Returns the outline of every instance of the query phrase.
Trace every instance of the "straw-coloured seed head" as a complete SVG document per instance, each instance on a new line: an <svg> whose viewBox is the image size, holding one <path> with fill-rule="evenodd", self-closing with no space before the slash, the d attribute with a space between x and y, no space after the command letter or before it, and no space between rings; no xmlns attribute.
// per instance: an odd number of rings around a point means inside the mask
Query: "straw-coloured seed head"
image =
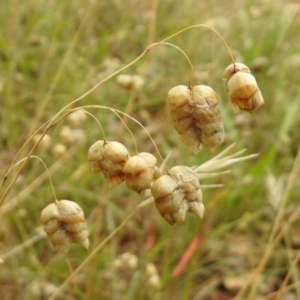
<svg viewBox="0 0 300 300"><path fill-rule="evenodd" d="M227 80L227 89L231 102L233 110L236 114L240 111L247 111L252 112L264 104L264 100L260 90L254 77L251 73L249 68L245 65L240 63L235 63L230 65L224 70L223 75L223 79Z"/></svg>
<svg viewBox="0 0 300 300"><path fill-rule="evenodd" d="M176 166L171 169L168 175L164 175L159 178L152 184L151 191L154 198L156 207L165 220L172 225L184 222L185 218L186 212L192 212L200 218L202 218L204 213L204 206L202 202L202 193L199 181L196 175L191 168L184 166Z"/></svg>
<svg viewBox="0 0 300 300"><path fill-rule="evenodd" d="M153 180L160 175L157 175L159 170L157 166L156 167L157 160L151 153L142 152L135 156L129 158L125 165L123 169L123 173L125 174L125 181L128 188L133 190L139 193L146 189L150 188Z"/></svg>
<svg viewBox="0 0 300 300"><path fill-rule="evenodd" d="M114 186L124 181L124 177L123 168L130 156L126 148L123 144L114 141L110 142L99 140L90 147L88 151L88 160L90 164L93 173L102 172L108 182L109 186Z"/></svg>
<svg viewBox="0 0 300 300"><path fill-rule="evenodd" d="M41 220L43 227L54 247L59 251L66 254L69 252L70 247L71 243L78 243L88 250L89 246L88 231L83 212L79 205L72 201L66 200L60 200L47 206L41 213Z"/></svg>
<svg viewBox="0 0 300 300"><path fill-rule="evenodd" d="M219 104L217 95L211 87L203 85L200 85L189 88L186 86L181 85L173 88L168 92L168 101L170 105L170 112L176 131L179 133L183 143L187 145L194 154L201 150L201 146L203 145L212 151L219 146L224 140L224 131L219 109Z"/></svg>

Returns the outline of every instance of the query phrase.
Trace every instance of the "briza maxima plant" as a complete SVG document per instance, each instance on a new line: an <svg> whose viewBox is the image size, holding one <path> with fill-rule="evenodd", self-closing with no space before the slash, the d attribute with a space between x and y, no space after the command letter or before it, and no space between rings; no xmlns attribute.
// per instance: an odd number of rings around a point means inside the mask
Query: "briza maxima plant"
<svg viewBox="0 0 300 300"><path fill-rule="evenodd" d="M253 158L256 154L238 158L242 151L224 157L225 151L200 166L190 167L182 165L178 162L176 166L169 169L156 144L150 134L140 122L117 108L100 105L87 105L74 108L75 104L90 94L98 87L136 63L151 51L159 46L170 46L181 52L190 64L189 78L185 83L172 88L166 93L170 109L170 115L175 128L184 144L196 155L203 147L213 151L220 147L224 140L224 127L221 117L218 94L212 88L202 84L192 85L194 69L190 60L184 51L175 45L166 42L173 37L191 29L202 27L208 29L218 36L225 45L232 63L224 72L223 76L227 81L227 88L234 111L246 110L251 112L263 104L263 99L255 79L246 66L235 62L229 47L221 35L213 28L204 24L198 24L184 29L159 42L151 44L135 60L102 80L84 94L65 106L35 132L27 141L17 154L8 172L16 165L21 165L12 181L4 192L0 202L1 206L32 154L49 134L49 130L65 118L70 121L71 126L77 127L85 118L85 114L93 117L100 127L102 134L102 139L92 144L88 151L87 160L93 173L102 173L106 180L106 184L111 188L123 183L127 188L140 194L146 191L152 195L144 204L138 205L138 209L149 203L154 202L158 211L167 222L172 225L183 223L187 212L191 212L201 219L204 214L205 197L202 190L206 186L201 183L206 178L219 175L224 173L210 173L216 170L238 162L242 160ZM58 200L54 193L55 201L43 210L41 216L41 221L49 238L56 249L64 253L69 253L71 243L78 243L87 249L89 247L88 232L83 211L77 203L67 200ZM133 138L135 146L135 154L129 155L130 145L125 145L120 141L107 141L101 123L93 114L86 110L99 109L107 110L115 114L127 129ZM136 139L126 124L128 120L143 128L155 147L162 164L160 170L157 165L157 158L151 153L139 151ZM118 76L118 83L121 87L129 90L136 95L142 87L143 78L136 76ZM14 164L26 144L34 139L34 145L29 152L26 158ZM63 137L69 138L70 127L68 128Z"/></svg>

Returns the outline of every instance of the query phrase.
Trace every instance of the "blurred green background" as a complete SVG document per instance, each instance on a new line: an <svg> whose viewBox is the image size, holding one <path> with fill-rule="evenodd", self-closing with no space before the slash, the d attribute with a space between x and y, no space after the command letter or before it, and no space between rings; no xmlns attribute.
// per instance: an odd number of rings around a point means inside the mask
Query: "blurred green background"
<svg viewBox="0 0 300 300"><path fill-rule="evenodd" d="M169 90L179 84L188 85L190 67L183 55L174 48L164 45L158 47L121 74L139 75L143 82L141 88L134 92L122 89L114 76L74 106L89 105L105 105L127 112L146 126L164 158L171 152L167 165L171 167L178 164L191 166L203 163L234 142L236 151L247 148L247 154L260 153L259 158L233 165L231 174L207 180L203 184L224 184L224 188L203 190L206 213L202 221L187 213L186 223L172 227L165 222L153 206L142 209L92 260L71 282L57 299L235 299L263 257L268 255L263 268L256 272L257 285L252 292L246 291L242 299L276 299L273 292L279 290L283 283L292 287L283 291L279 299L300 299L298 260L297 255L300 245L300 230L297 218L299 198L299 174L296 164L292 170L299 146L300 62L300 6L298 1L263 0L199 1L152 0L64 1L11 0L0 2L0 173L2 181L19 150L36 130L66 105L87 91L100 81L138 57L148 45L161 40L188 26L202 23L213 27L224 37L237 61L248 65L256 78L266 103L252 115L245 113L235 115L230 106L225 84L221 79L223 70L232 62L220 38L207 28L193 28L169 40L187 54L194 66L193 84L208 84L218 93L226 135L225 143L213 154L204 148L196 157L182 144L170 118L166 97ZM54 200L49 180L42 163L32 159L26 165L0 208L0 256L6 262L0 266L0 298L4 300L19 299L47 299L89 254L79 246L74 244L67 258L56 252L41 232L40 211ZM68 199L77 202L85 212L90 233L91 249L95 247L118 226L144 197L126 189L124 183L108 191L102 174L91 174L86 157L88 148L103 136L99 125L88 115L85 120L63 119L49 131L48 141L43 141L34 153L43 159L51 172L54 187L59 199ZM108 140L119 140L134 154L134 141L117 117L108 110L88 109L101 122ZM148 151L157 156L153 143L137 124L128 120L127 124L134 134L140 151ZM199 243L178 277L173 272L193 240ZM22 148L17 160L26 156L34 144L34 137ZM14 177L17 167L10 172L1 192L2 196ZM154 267L157 281L150 281L149 264ZM135 260L133 264L115 263L127 252L126 261ZM285 229L276 241L272 244L272 229L276 222L275 236Z"/></svg>

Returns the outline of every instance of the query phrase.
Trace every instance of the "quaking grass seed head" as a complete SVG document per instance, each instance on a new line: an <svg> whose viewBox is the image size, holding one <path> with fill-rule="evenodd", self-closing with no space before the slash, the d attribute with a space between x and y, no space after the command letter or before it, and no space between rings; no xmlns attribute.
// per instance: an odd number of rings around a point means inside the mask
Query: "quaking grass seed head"
<svg viewBox="0 0 300 300"><path fill-rule="evenodd" d="M205 85L200 85L189 88L183 85L172 88L168 93L168 100L170 107L170 114L176 130L180 135L181 139L185 145L187 145L194 154L198 153L201 149L202 145L213 151L224 141L224 130L219 108L219 103L217 95L213 89Z"/></svg>
<svg viewBox="0 0 300 300"><path fill-rule="evenodd" d="M62 253L67 254L69 251L71 243L78 243L86 249L90 248L89 247L88 231L86 223L84 214L82 210L78 204L72 201L66 200L61 200L48 205L47 207L42 210L40 218L44 229L48 236L55 249Z"/></svg>
<svg viewBox="0 0 300 300"><path fill-rule="evenodd" d="M99 140L90 147L88 151L88 160L90 163L91 169L93 173L101 172L103 173L110 187L114 186L124 181L125 176L123 172L123 168L130 156L126 147L122 144L118 142L114 141L106 142L108 141Z"/></svg>
<svg viewBox="0 0 300 300"><path fill-rule="evenodd" d="M241 63L235 63L230 65L224 70L222 78L227 81L227 90L230 98L233 111L237 113L240 111L248 111L251 113L258 108L264 104L264 100L255 78L251 73L250 69L245 65Z"/></svg>
<svg viewBox="0 0 300 300"><path fill-rule="evenodd" d="M135 156L130 157L124 166L123 171L125 175L125 179L126 185L129 189L133 190L139 193L146 189L150 188L152 181L160 175L158 167L156 166L157 160L151 153L142 152Z"/></svg>
<svg viewBox="0 0 300 300"><path fill-rule="evenodd" d="M183 223L185 220L185 216L187 212L191 212L200 218L202 218L204 213L204 206L202 202L202 193L199 181L195 173L191 168L184 166L176 166L171 169L168 175L164 175L155 180L151 187L151 192L155 202L155 206L165 220L171 225Z"/></svg>

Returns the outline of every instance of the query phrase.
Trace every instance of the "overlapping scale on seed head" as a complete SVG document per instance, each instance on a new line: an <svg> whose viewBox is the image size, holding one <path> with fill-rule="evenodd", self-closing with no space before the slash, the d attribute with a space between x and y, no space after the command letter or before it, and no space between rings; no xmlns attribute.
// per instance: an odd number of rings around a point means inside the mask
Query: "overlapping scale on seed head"
<svg viewBox="0 0 300 300"><path fill-rule="evenodd" d="M237 113L240 111L247 111L252 112L264 104L264 100L255 78L251 73L250 69L245 65L241 63L235 63L230 65L224 70L223 75L223 79L227 80L227 89L231 102L232 107L234 112Z"/></svg>
<svg viewBox="0 0 300 300"><path fill-rule="evenodd" d="M49 204L41 213L41 220L43 227L54 247L59 251L66 254L68 253L71 245L71 243L78 243L88 250L89 246L88 231L83 211L78 204L72 201L66 200L60 200L55 203Z"/></svg>
<svg viewBox="0 0 300 300"><path fill-rule="evenodd" d="M160 176L159 168L156 166L157 160L151 153L143 152L129 158L125 165L123 169L123 173L125 174L125 178L126 186L130 189L135 191L139 193L146 189L149 189L154 179Z"/></svg>
<svg viewBox="0 0 300 300"><path fill-rule="evenodd" d="M219 146L224 140L224 131L219 109L219 103L217 95L211 87L204 85L199 85L190 88L181 84L171 89L168 94L168 100L170 107L170 113L176 130L180 135L181 139L190 149L194 153L198 153L203 145L212 151Z"/></svg>
<svg viewBox="0 0 300 300"><path fill-rule="evenodd" d="M185 216L187 212L192 212L200 218L202 218L204 213L204 206L202 202L202 193L199 181L196 175L191 168L184 166L176 166L171 169L168 175L164 175L160 177L152 184L151 191L154 198L156 207L164 219L171 225L182 223L185 221Z"/></svg>
<svg viewBox="0 0 300 300"><path fill-rule="evenodd" d="M110 187L114 186L124 181L124 177L123 168L130 156L126 147L122 144L118 142L114 141L105 141L101 140L96 142L89 148L88 153L88 160L90 163L91 168L94 173L99 172L103 173Z"/></svg>

